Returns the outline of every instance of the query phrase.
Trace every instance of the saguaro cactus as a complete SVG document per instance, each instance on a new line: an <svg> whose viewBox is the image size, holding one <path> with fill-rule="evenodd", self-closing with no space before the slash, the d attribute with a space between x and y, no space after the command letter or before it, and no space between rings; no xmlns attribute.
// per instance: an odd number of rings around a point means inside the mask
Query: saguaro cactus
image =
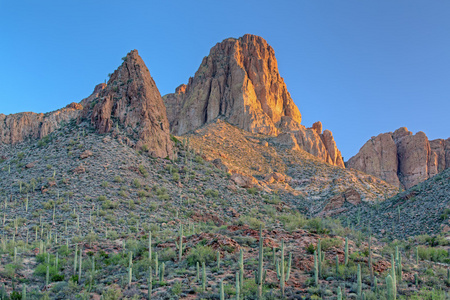
<svg viewBox="0 0 450 300"><path fill-rule="evenodd" d="M395 300L396 298L396 293L393 291L395 290L394 285L394 281L390 274L386 278L386 285L387 289L386 296L388 300Z"/></svg>
<svg viewBox="0 0 450 300"><path fill-rule="evenodd" d="M314 274L315 286L318 286L319 280L319 278L318 273L319 275L318 268L318 262L317 251L314 251Z"/></svg>
<svg viewBox="0 0 450 300"><path fill-rule="evenodd" d="M236 289L235 287L236 293L236 300L239 300L240 298L240 287L239 276L239 272L236 272Z"/></svg>
<svg viewBox="0 0 450 300"><path fill-rule="evenodd" d="M340 285L337 289L337 300L342 300L342 293Z"/></svg>
<svg viewBox="0 0 450 300"><path fill-rule="evenodd" d="M179 242L178 244L175 240L176 248L177 248L179 253L178 254L178 259L180 263L181 261L183 252L185 248L185 245L183 245L183 228L182 224L180 224L179 235Z"/></svg>
<svg viewBox="0 0 450 300"><path fill-rule="evenodd" d="M244 264L243 253L243 249L240 249L239 264L239 278L240 286L241 290L243 288L244 274Z"/></svg>
<svg viewBox="0 0 450 300"><path fill-rule="evenodd" d="M148 300L151 300L152 284L153 279L152 274L152 268L150 265L149 269L148 286Z"/></svg>
<svg viewBox="0 0 450 300"><path fill-rule="evenodd" d="M203 262L202 265L202 291L205 291L206 289L206 271L205 262Z"/></svg>
<svg viewBox="0 0 450 300"><path fill-rule="evenodd" d="M360 300L362 293L362 283L361 272L361 268L360 264L358 264L357 275L357 294Z"/></svg>
<svg viewBox="0 0 450 300"><path fill-rule="evenodd" d="M262 229L262 225L260 225L259 232L259 256L258 269L256 273L255 274L255 282L258 286L258 298L261 299L262 297L262 286L265 280L266 274L266 272L263 267L263 244Z"/></svg>
<svg viewBox="0 0 450 300"><path fill-rule="evenodd" d="M348 242L348 237L346 237L345 240L345 266L349 265L348 264L349 255Z"/></svg>
<svg viewBox="0 0 450 300"><path fill-rule="evenodd" d="M277 263L277 276L280 282L280 287L283 298L285 295L285 283L289 280L291 268L292 255L290 252L289 256L289 260L287 268L285 271L284 247L284 240L282 240L281 251L281 258L279 263Z"/></svg>

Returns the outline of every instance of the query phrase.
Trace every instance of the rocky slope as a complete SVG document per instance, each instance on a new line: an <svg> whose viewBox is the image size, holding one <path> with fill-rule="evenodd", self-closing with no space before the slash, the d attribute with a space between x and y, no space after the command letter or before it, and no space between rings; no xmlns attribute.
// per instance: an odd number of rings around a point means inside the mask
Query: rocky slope
<svg viewBox="0 0 450 300"><path fill-rule="evenodd" d="M359 229L366 229L370 228L373 233L380 237L387 237L391 239L404 239L412 236L423 235L434 235L444 232L447 237L450 230L450 169L447 169L442 172L427 180L404 191L393 197L386 200L373 203L363 203L357 207L346 204L347 209L340 217L344 225L348 223Z"/></svg>
<svg viewBox="0 0 450 300"><path fill-rule="evenodd" d="M375 176L384 180L393 185L405 188L409 188L437 174L450 167L450 138L446 140L440 139L429 141L427 137L423 132L419 132L414 135L404 127L398 129L393 133L384 133L377 136L366 142L359 152L346 163L347 167L356 169Z"/></svg>
<svg viewBox="0 0 450 300"><path fill-rule="evenodd" d="M302 212L311 216L319 214L332 215L332 211L341 209L342 204L336 203L329 199L336 197L342 197L349 192L359 199L359 202L350 200L355 205L362 201L369 202L395 195L397 191L396 188L377 178L354 170L350 170L331 165L299 148L294 149L279 142L278 137L270 137L263 135L253 134L221 120L218 120L182 137L189 140L193 148L218 167L232 174L230 179L240 186L275 193L283 192L285 201L292 203Z"/></svg>
<svg viewBox="0 0 450 300"><path fill-rule="evenodd" d="M322 125L318 126L313 129L307 129L301 125L301 115L297 107L294 103L278 70L277 62L273 48L262 38L257 36L247 34L238 39L230 38L223 41L212 48L209 55L205 57L194 77L189 79L188 84L179 86L173 94L163 96L165 102L172 133L176 135L182 135L220 118L236 126L249 132L275 136L284 133L288 134L280 136L280 142L290 144L293 149L300 148L312 154L329 163L344 167L343 160L330 131L326 130L322 134Z"/></svg>
<svg viewBox="0 0 450 300"><path fill-rule="evenodd" d="M52 132L43 144L35 141L3 146L0 160L0 190L2 217L0 224L0 294L6 293L10 298L19 299L24 289L29 299L122 299L146 299L150 288L151 299L219 299L220 281L224 286L225 298L236 298L236 270L240 270L240 253L242 249L242 283L239 294L245 299L256 299L257 287L254 280L260 251L264 251L263 268L268 272L262 289L264 297L271 299L336 299L338 286L346 298L355 299L357 290L356 269L361 266L361 289L368 299L383 299L386 289L383 281L390 269L390 256L399 245L404 269L397 287L399 296L427 299L431 290L441 291L446 288L446 272L442 266L429 264L421 259L417 265L409 253L410 245L388 244L372 239L372 256L369 264L367 237L328 218L304 218L295 208L303 203L324 202L315 198L333 186L337 191L349 184L371 192L386 183L372 182L371 176L330 165L303 151L278 148L270 137L254 135L224 122L216 124L215 139L202 135L202 131L214 133L206 127L176 144L174 159L151 158L121 142L112 131L100 135L97 128L71 122ZM244 169L251 168L263 175L271 164L277 169L262 178L252 186L242 187L234 174L227 174L225 164L233 160ZM285 282L285 297L281 297L282 286L276 272L277 261L283 265L283 259L290 268L290 277ZM324 258L316 283L314 272L314 251L320 247ZM344 206L360 205L354 193L344 190ZM224 161L204 161L212 154L214 143L221 143L225 147L215 147ZM219 130L222 124L233 139L223 140ZM260 152L253 165L241 162ZM257 229L262 225L263 248L258 248L260 240ZM344 250L345 236L349 242L348 264ZM370 277L370 269L378 279L376 287ZM250 155L243 158L233 154L239 146L239 153ZM184 246L180 252L176 247L181 237ZM414 274L419 274L420 284L414 285ZM262 180L271 190L259 189ZM149 232L153 237L149 255ZM149 286L149 269L154 276ZM203 151L195 150L200 141ZM296 187L279 188L287 183ZM197 271L196 263L204 267ZM289 175L283 177L284 167ZM318 188L309 195L305 192ZM292 264L287 263L292 254Z"/></svg>

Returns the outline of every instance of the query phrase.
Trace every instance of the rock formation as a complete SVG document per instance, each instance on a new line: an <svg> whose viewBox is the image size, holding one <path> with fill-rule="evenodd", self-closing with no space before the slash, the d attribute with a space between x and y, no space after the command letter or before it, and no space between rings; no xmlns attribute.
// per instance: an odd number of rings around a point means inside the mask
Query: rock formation
<svg viewBox="0 0 450 300"><path fill-rule="evenodd" d="M117 130L113 133L129 145L149 152L150 155L158 157L171 157L173 153L166 110L160 94L147 68L135 49L124 58L124 62L111 76L107 84L100 84L95 87L93 94L78 103L72 103L60 110L44 114L40 114L29 112L7 115L0 114L0 143L11 144L21 142L27 139L36 139L44 137L60 127L64 123L74 120L81 122L88 119L100 134L112 131L114 125Z"/></svg>
<svg viewBox="0 0 450 300"><path fill-rule="evenodd" d="M55 130L58 129L63 122L67 122L78 117L81 111L82 107L79 103L70 103L67 107L48 113L40 113L26 112L8 115L0 114L0 143L11 144L15 144L30 139L34 139L43 138Z"/></svg>
<svg viewBox="0 0 450 300"><path fill-rule="evenodd" d="M188 85L183 84L179 86L173 94L163 96L172 133L176 135L182 135L216 119L221 118L233 125L250 132L278 136L277 142L296 149L302 149L329 163L344 167L344 163L330 131L326 130L322 133L322 124L318 122L308 129L301 125L301 115L290 95L282 78L279 74L274 51L263 38L248 34L238 39L229 38L211 48L209 56L205 57L194 77L189 79Z"/></svg>
<svg viewBox="0 0 450 300"><path fill-rule="evenodd" d="M312 128L306 128L302 126L297 130L283 132L277 136L274 140L277 143L288 147L295 150L302 149L311 154L328 163L345 168L342 156L336 145L331 131L326 130L322 133L322 126L321 122L315 122Z"/></svg>
<svg viewBox="0 0 450 300"><path fill-rule="evenodd" d="M124 133L127 137L129 144L148 152L153 156L160 157L172 157L172 143L170 139L169 125L164 104L157 87L147 68L137 50L133 50L124 58L124 62L111 76L106 87L103 87L99 93L98 98L93 103L93 110L86 108L83 113L83 118L90 118L92 124L99 133L106 133L117 129L116 135Z"/></svg>
<svg viewBox="0 0 450 300"><path fill-rule="evenodd" d="M450 138L446 140L440 139L429 141L427 137L423 132L419 132L414 135L404 127L398 129L393 133L383 133L365 143L358 153L347 162L347 167L353 168L378 177L393 185L404 188L408 188L417 184L425 180L450 167Z"/></svg>
<svg viewBox="0 0 450 300"><path fill-rule="evenodd" d="M290 117L296 122L301 123L301 114L291 98L283 79L279 74L277 63L273 49L263 38L247 34L238 39L230 38L218 44L211 49L209 56L204 58L200 67L193 78L190 78L188 84L179 86L174 94L164 96L172 132L177 135L181 135L197 128L219 117L223 118L232 124L250 132L274 135L278 133L277 123L281 121L281 117Z"/></svg>

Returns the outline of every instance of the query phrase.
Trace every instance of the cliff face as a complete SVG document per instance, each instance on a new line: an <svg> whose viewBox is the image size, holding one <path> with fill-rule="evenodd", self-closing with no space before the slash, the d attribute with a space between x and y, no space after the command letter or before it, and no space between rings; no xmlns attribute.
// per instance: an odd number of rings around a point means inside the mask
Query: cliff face
<svg viewBox="0 0 450 300"><path fill-rule="evenodd" d="M394 133L383 133L365 143L358 153L347 162L347 166L378 177L396 186L408 188L417 184L425 180L450 167L450 139L445 140L440 139L429 141L427 137L423 132L419 132L414 135L404 127L397 129Z"/></svg>
<svg viewBox="0 0 450 300"><path fill-rule="evenodd" d="M301 125L293 130L284 129L284 131L275 138L275 142L295 150L302 149L311 154L326 162L336 166L345 167L341 153L338 149L331 131L325 130L322 134L322 126L321 122L315 122L312 128L306 128Z"/></svg>
<svg viewBox="0 0 450 300"><path fill-rule="evenodd" d="M72 103L64 108L48 113L40 113L26 112L8 115L0 114L0 143L11 144L15 144L30 139L35 139L42 138L59 128L63 122L67 122L78 117L83 106L77 103Z"/></svg>
<svg viewBox="0 0 450 300"><path fill-rule="evenodd" d="M180 85L173 94L168 94L163 97L166 106L172 134L181 135L194 130L218 118L223 119L233 125L250 132L268 135L277 136L277 142L293 148L301 148L327 162L344 168L343 160L330 131L326 130L322 134L322 125L319 121L314 126L321 126L308 129L301 125L301 115L297 107L294 103L278 70L277 62L274 51L263 38L248 34L238 39L229 38L214 46L211 50L209 56L205 57L194 77L189 79L188 85Z"/></svg>
<svg viewBox="0 0 450 300"><path fill-rule="evenodd" d="M277 125L283 116L289 117L300 124L301 114L291 98L284 81L279 74L274 51L263 38L248 34L238 39L230 38L223 41L212 48L209 55L204 58L200 67L193 78L190 78L188 84L179 86L175 93L164 96L172 132L177 135L181 135L197 128L219 117L223 118L230 123L250 132L274 135L278 133Z"/></svg>
<svg viewBox="0 0 450 300"><path fill-rule="evenodd" d="M111 76L106 87L99 92L98 99L94 100L92 112L88 107L84 110L83 117L88 118L99 133L106 133L116 129L115 134L125 134L128 144L135 147L149 152L152 156L161 157L172 156L172 143L170 139L169 125L164 104L158 89L148 69L136 49L127 54L122 64Z"/></svg>

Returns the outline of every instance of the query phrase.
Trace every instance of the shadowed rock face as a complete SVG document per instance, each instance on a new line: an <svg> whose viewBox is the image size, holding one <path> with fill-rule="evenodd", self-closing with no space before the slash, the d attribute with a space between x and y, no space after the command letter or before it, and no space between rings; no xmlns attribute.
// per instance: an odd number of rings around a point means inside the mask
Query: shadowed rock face
<svg viewBox="0 0 450 300"><path fill-rule="evenodd" d="M84 109L84 118L90 118L92 124L99 133L104 133L109 132L117 127L119 132L122 128L126 136L132 139L127 141L127 143L139 149L147 149L152 156L161 157L172 156L172 143L170 139L169 125L164 104L158 89L145 64L139 55L137 50L132 50L126 57L122 64L111 76L106 87L99 92L98 101L94 106L92 112L88 109Z"/></svg>
<svg viewBox="0 0 450 300"><path fill-rule="evenodd" d="M440 139L429 141L427 137L423 132L419 132L414 135L404 127L397 129L394 133L383 133L365 143L358 153L347 162L347 166L378 177L393 185L406 188L411 187L425 180L450 167L450 139L445 140Z"/></svg>
<svg viewBox="0 0 450 300"><path fill-rule="evenodd" d="M62 122L67 122L78 117L81 111L82 107L79 103L70 103L67 107L48 113L40 113L26 112L8 115L0 114L0 143L11 144L15 144L30 139L35 139L42 138L59 128Z"/></svg>
<svg viewBox="0 0 450 300"><path fill-rule="evenodd" d="M175 93L164 96L171 130L176 135L181 135L193 130L219 117L223 118L230 123L250 132L274 135L278 133L278 124L284 116L290 117L296 122L301 123L301 114L291 98L284 81L279 74L274 51L263 38L248 34L238 39L230 38L223 41L212 48L209 55L204 58L200 67L193 78L190 78L188 84L179 86Z"/></svg>

